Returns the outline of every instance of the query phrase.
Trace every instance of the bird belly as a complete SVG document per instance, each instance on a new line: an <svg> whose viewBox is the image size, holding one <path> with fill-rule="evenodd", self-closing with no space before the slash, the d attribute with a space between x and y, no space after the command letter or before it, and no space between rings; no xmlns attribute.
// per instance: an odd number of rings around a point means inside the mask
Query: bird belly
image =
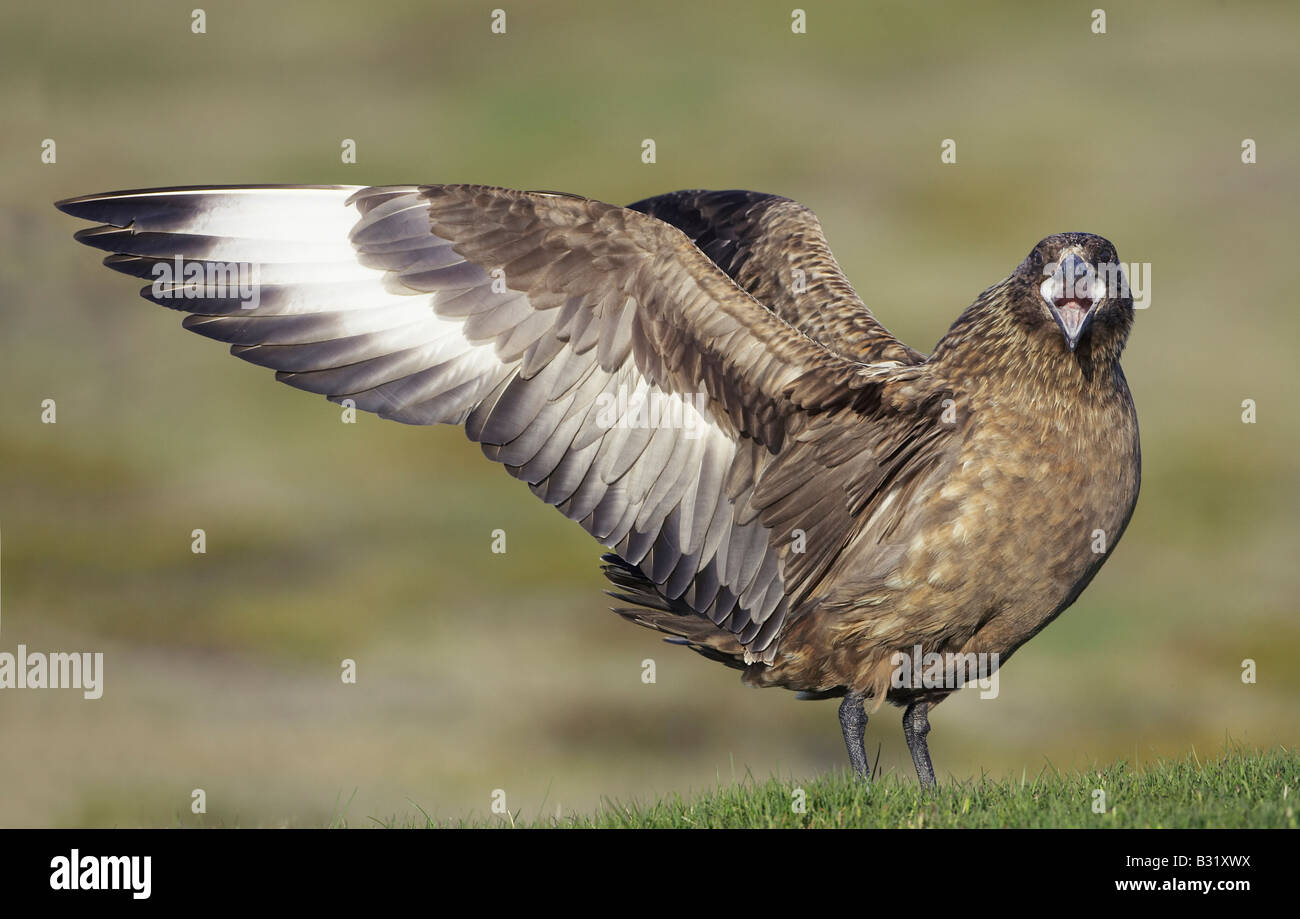
<svg viewBox="0 0 1300 919"><path fill-rule="evenodd" d="M1136 434L1097 437L1087 432L1123 430L1121 425L1081 429L1046 422L1037 428L1008 430L986 425L970 431L953 461L911 497L908 514L892 532L897 541L887 545L862 542L851 546L836 567L845 572L835 589L816 599L811 610L791 624L772 667L751 669L746 681L819 693L845 686L891 702L916 695L891 688L898 661L915 653L982 654L999 665L1075 600L1114 548L1136 502L1138 480Z"/></svg>

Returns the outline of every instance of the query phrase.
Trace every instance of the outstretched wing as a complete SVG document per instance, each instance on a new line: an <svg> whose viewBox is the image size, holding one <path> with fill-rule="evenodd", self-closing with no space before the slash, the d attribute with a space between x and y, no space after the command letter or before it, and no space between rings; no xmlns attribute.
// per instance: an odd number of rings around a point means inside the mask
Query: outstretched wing
<svg viewBox="0 0 1300 919"><path fill-rule="evenodd" d="M683 190L648 198L628 206L632 209L648 214L679 228L689 239L744 290L791 325L838 354L855 361L895 361L918 364L925 357L896 339L872 314L845 277L824 236L819 220L810 209L786 197L742 190Z"/></svg>
<svg viewBox="0 0 1300 919"><path fill-rule="evenodd" d="M738 638L749 660L771 660L785 618L853 536L853 506L875 467L870 448L880 430L907 429L883 418L908 403L907 382L892 396L886 383L892 364L864 366L827 350L758 304L673 227L638 212L579 197L477 186L374 187L282 187L173 189L105 194L59 202L64 212L106 224L77 234L81 242L109 251L108 267L155 282L141 290L145 299L188 312L185 327L231 345L234 355L276 370L281 381L409 424L460 423L489 456L646 575L665 597L682 602ZM793 530L803 531L797 552L790 549Z"/></svg>

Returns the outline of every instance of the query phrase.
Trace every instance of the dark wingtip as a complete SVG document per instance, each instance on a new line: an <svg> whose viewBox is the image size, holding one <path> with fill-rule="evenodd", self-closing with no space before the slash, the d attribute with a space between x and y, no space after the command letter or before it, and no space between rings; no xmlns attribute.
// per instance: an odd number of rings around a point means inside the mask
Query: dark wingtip
<svg viewBox="0 0 1300 919"><path fill-rule="evenodd" d="M120 228L127 226L129 222L123 224L120 212L114 213L115 209L110 206L113 201L131 194L123 192L112 192L78 196L55 201L54 206L65 214L81 219L90 220Z"/></svg>
<svg viewBox="0 0 1300 919"><path fill-rule="evenodd" d="M80 206L85 202L96 197L91 195L66 198L53 203L58 210L73 217L84 217L85 215Z"/></svg>
<svg viewBox="0 0 1300 919"><path fill-rule="evenodd" d="M121 205L130 201L134 210L144 205L146 210L152 210L150 202L156 201L165 207L169 206L168 199L181 198L188 196L244 191L306 190L365 191L363 186L316 184L279 185L275 184L237 184L233 185L193 185L120 190L72 197L53 202L56 208L71 216L124 227Z"/></svg>
<svg viewBox="0 0 1300 919"><path fill-rule="evenodd" d="M73 236L74 240L88 246L112 251L111 247L112 243L121 239L123 228L111 226L98 225L79 229Z"/></svg>

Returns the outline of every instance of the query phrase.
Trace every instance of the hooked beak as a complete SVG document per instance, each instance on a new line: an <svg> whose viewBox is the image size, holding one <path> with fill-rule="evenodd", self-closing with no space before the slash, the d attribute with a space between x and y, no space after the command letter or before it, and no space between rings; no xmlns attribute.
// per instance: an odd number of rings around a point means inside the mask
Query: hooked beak
<svg viewBox="0 0 1300 919"><path fill-rule="evenodd" d="M1095 288L1096 272L1088 261L1072 252L1064 255L1053 273L1040 286L1041 294L1064 336L1070 350L1074 351L1080 338L1091 322L1097 300Z"/></svg>

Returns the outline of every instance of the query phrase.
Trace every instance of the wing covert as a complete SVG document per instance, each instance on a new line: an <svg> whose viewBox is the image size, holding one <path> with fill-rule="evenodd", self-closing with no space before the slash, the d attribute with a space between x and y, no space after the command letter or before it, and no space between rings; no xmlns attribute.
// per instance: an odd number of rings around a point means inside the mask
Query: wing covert
<svg viewBox="0 0 1300 919"><path fill-rule="evenodd" d="M140 292L146 299L187 312L185 327L231 345L232 354L275 370L279 380L408 424L460 423L487 455L653 581L657 590L738 636L748 660L771 660L782 625L853 535L854 483L873 474L872 433L916 399L890 389L899 362L861 364L823 346L754 299L676 228L644 213L579 197L477 186L171 189L92 196L59 203L63 211L106 224L77 234L81 241L110 252L107 266L154 282ZM252 295L205 283L223 270L253 277ZM196 284L182 276L159 280L158 265L199 265ZM792 530L804 531L806 545L792 555Z"/></svg>

